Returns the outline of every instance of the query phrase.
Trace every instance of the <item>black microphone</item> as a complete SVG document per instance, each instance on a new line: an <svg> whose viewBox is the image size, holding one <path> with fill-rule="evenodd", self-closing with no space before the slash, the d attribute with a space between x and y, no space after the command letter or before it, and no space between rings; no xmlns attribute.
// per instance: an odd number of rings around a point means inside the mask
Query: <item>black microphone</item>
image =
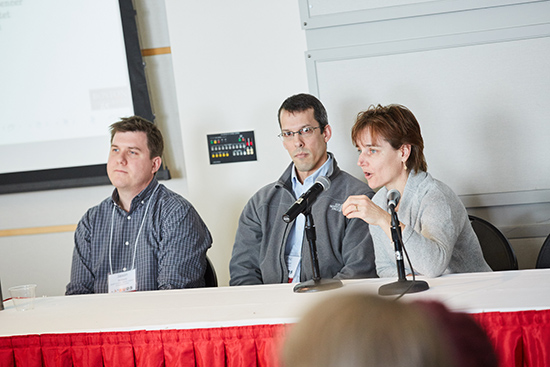
<svg viewBox="0 0 550 367"><path fill-rule="evenodd" d="M401 195L399 191L395 189L391 189L387 194L388 207L390 211L391 212L395 211L395 209L397 206L400 200Z"/></svg>
<svg viewBox="0 0 550 367"><path fill-rule="evenodd" d="M403 253L404 248L402 240L400 223L395 209L400 201L401 195L399 191L394 188L387 193L388 208L391 216L391 234L394 245L398 277L398 281L388 284L382 285L379 289L379 295L391 295L400 294L398 298L407 293L413 293L423 291L429 289L428 283L424 281L415 279L415 275L413 270L413 280L411 281L407 280L404 266Z"/></svg>
<svg viewBox="0 0 550 367"><path fill-rule="evenodd" d="M297 216L307 210L313 203L321 192L330 188L330 180L324 176L320 176L315 182L310 189L300 196L296 201L287 211L282 217L284 222L289 223L294 220Z"/></svg>

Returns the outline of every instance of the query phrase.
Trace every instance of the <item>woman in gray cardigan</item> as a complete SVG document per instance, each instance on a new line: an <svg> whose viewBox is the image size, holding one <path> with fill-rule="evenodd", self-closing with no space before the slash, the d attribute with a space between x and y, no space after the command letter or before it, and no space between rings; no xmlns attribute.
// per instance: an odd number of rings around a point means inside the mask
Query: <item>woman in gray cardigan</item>
<svg viewBox="0 0 550 367"><path fill-rule="evenodd" d="M456 194L445 184L433 178L427 171L427 165L423 152L424 145L418 122L410 110L400 105L382 106L378 105L360 113L352 129L352 139L360 152L358 164L362 169L370 187L380 189L371 200L365 196L350 196L342 206L342 213L349 218L360 218L369 224L374 244L376 270L379 277L397 277L394 247L391 234L391 217L388 211L386 195L388 190L397 189L402 195L396 210L401 224L402 240L416 274L434 277L447 273L491 271L484 259L478 239L469 221L466 209ZM411 274L409 264L405 261L405 272Z"/></svg>

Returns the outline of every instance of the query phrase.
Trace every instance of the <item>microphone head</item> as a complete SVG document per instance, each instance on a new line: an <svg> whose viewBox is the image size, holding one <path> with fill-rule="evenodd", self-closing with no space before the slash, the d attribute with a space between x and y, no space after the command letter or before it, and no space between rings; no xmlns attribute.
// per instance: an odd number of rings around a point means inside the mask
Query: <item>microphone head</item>
<svg viewBox="0 0 550 367"><path fill-rule="evenodd" d="M391 189L393 190L388 191L387 196L388 203L388 207L393 206L394 208L398 205L401 195L399 191L395 189Z"/></svg>
<svg viewBox="0 0 550 367"><path fill-rule="evenodd" d="M321 176L317 178L315 182L321 184L322 187L323 185L323 190L325 191L329 189L331 185L331 182L329 178L325 176Z"/></svg>

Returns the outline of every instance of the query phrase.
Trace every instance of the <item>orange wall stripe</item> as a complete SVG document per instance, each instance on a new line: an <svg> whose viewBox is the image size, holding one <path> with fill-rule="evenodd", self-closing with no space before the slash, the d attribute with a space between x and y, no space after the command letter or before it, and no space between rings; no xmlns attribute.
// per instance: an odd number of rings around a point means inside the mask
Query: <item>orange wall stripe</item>
<svg viewBox="0 0 550 367"><path fill-rule="evenodd" d="M0 237L16 236L29 235L42 234L53 233L70 232L74 232L76 228L76 225L57 225L59 226L35 227L25 228L0 230Z"/></svg>
<svg viewBox="0 0 550 367"><path fill-rule="evenodd" d="M143 49L141 50L142 56L149 56L165 54L170 54L171 52L171 48L169 47L163 47L159 48Z"/></svg>

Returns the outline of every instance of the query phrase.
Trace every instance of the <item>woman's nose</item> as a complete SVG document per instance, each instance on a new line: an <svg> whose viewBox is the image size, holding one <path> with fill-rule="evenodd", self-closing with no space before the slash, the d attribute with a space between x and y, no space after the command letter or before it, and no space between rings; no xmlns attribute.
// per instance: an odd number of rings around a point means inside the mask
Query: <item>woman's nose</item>
<svg viewBox="0 0 550 367"><path fill-rule="evenodd" d="M357 165L361 167L365 165L366 165L367 161L366 158L363 153L360 153L358 158Z"/></svg>

